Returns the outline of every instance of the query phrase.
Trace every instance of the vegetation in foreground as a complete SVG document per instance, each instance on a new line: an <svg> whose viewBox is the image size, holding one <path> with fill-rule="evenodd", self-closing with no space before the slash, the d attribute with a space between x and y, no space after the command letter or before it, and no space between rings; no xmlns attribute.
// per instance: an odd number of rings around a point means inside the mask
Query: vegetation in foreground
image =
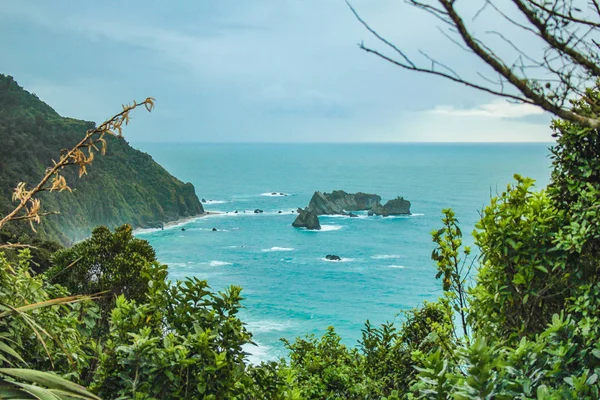
<svg viewBox="0 0 600 400"><path fill-rule="evenodd" d="M474 235L478 258L471 258L471 250L462 246L459 224L451 210L445 210L441 228L433 233L435 271L444 293L439 300L407 312L401 325L365 326L357 348L343 346L333 327L321 338L310 336L285 343L290 352L287 360L250 365L242 348L253 339L238 316L242 299L239 286L214 294L205 281L193 279L175 282L167 281L167 267L158 263L150 244L133 236L130 225L113 230L97 227L90 238L66 250L41 241L34 249L26 248L31 239L20 232L0 232L0 300L0 398L15 399L442 399L595 399L600 397L600 253L600 95L597 44L593 34L600 25L594 18L600 15L600 2L588 1L593 13L586 15L572 1L511 0L530 24L524 29L544 41L543 60L533 61L533 69L549 72L551 80L528 79L524 62L505 62L467 28L452 0L437 0L439 8L414 0L410 4L432 13L458 34L464 45L500 76L501 91L460 79L452 70L442 73L437 62L428 58L429 68L416 66L400 49L384 39L356 15L369 31L401 57L396 61L370 48L362 48L406 69L441 76L495 94L538 106L561 118L552 124L557 143L551 150L553 165L551 185L535 192L532 179L520 177L484 209ZM70 174L62 168L74 163L84 174L96 151L103 153L107 143L118 150L123 143L115 139L132 110L143 103L150 111L153 99L129 106L99 127L59 117L53 110L30 95L24 97L12 79L0 75L0 178L47 179L36 191L20 184L13 194L16 208L0 195L0 227L22 219L34 225L43 216L39 199L51 206L79 200L90 209L114 214L110 201L95 205L75 194L37 196L43 191L65 191ZM87 128L86 139L66 153L44 175L40 172L53 153L40 163L38 155L65 139L61 134ZM15 148L25 151L26 169L12 169ZM47 238L61 241L61 232L49 222ZM42 144L31 138L30 132L48 132ZM470 266L476 266L474 285L466 285ZM21 245L5 243L16 238L22 241ZM90 211L73 215L90 217ZM16 256L14 249L25 246Z"/></svg>
<svg viewBox="0 0 600 400"><path fill-rule="evenodd" d="M289 359L250 366L242 347L253 340L238 315L242 300L240 287L232 287L221 293L212 293L206 282L192 278L175 282L167 281L167 267L157 262L150 244L133 236L129 225L112 231L100 226L89 239L52 255L52 267L41 274L32 274L29 249L22 250L17 263L0 256L0 397L51 399L93 398L118 399L230 399L400 399L499 399L598 398L600 365L600 294L599 271L600 226L597 222L600 205L600 138L596 130L557 120L553 125L558 144L552 149L552 183L543 190L533 191L533 180L520 177L484 209L474 235L480 256L475 260L477 267L475 283L470 289L466 283L470 249L462 247L460 226L451 210L445 210L441 229L433 233L433 258L444 293L440 299L408 312L400 325L365 326L358 348L344 347L332 327L321 339L311 336L284 343L289 350ZM67 380L40 379L37 371L49 371ZM574 104L577 113L589 109L584 101ZM588 91L590 96L599 96L599 91ZM53 299L64 299L54 306Z"/></svg>

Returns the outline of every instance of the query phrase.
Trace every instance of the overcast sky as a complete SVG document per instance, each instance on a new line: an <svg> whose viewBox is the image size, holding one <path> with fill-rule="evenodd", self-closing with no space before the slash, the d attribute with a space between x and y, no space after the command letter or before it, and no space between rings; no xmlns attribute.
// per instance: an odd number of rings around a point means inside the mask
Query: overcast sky
<svg viewBox="0 0 600 400"><path fill-rule="evenodd" d="M549 117L536 108L510 103L438 78L405 71L359 49L358 42L384 49L357 21L342 0L306 0L56 1L2 0L0 16L0 72L14 76L18 83L55 108L62 115L99 122L120 110L120 104L149 96L157 98L156 111L149 115L139 110L125 133L130 142L368 142L433 141L550 141ZM353 0L353 4L365 20L417 60L420 48L467 76L490 72L477 59L464 53L438 32L439 21L399 0ZM497 16L484 14L471 25L475 32L506 28ZM459 1L465 9L474 10L479 0ZM536 51L535 42L523 44Z"/></svg>

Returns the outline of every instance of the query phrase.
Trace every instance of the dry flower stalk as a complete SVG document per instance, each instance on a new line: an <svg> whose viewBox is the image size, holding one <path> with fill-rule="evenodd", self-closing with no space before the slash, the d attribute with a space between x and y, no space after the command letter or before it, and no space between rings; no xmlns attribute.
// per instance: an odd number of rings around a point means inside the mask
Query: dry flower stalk
<svg viewBox="0 0 600 400"><path fill-rule="evenodd" d="M143 102L123 105L123 110L95 128L88 130L82 140L71 149L61 150L59 162L53 161L54 165L46 169L45 175L35 187L29 190L26 183L20 182L15 189L12 196L12 200L19 203L14 209L0 220L0 230L8 221L26 220L30 223L32 230L35 231L34 223L39 224L43 215L56 214L56 212L41 212L41 201L34 196L43 191L72 191L61 172L66 166L75 165L79 168L79 178L87 173L87 167L93 162L95 152L105 155L107 144L104 136L109 135L122 138L123 124L128 125L130 118L130 112L143 105L149 113L153 110L155 99L149 96Z"/></svg>

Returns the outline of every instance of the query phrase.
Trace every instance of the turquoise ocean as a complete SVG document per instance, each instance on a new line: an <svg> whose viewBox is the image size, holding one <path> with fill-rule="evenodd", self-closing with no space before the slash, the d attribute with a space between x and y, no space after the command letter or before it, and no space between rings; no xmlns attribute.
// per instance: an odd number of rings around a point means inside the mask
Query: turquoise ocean
<svg viewBox="0 0 600 400"><path fill-rule="evenodd" d="M435 268L430 256L433 249L431 231L440 227L441 209L451 207L456 212L467 244L472 242L471 233L482 209L496 193L503 191L516 173L536 179L538 189L549 183L550 167L548 144L165 144L146 143L137 146L180 179L194 183L198 197L207 200L204 209L221 213L160 230L137 231L138 237L149 240L161 262L168 264L171 280L191 276L206 279L213 290L222 290L230 285L240 285L245 299L242 315L258 346L248 346L252 362L285 356L285 349L279 338L291 339L308 334L322 335L331 324L348 346L355 346L367 318L374 324L400 320L398 313L439 297L440 285L435 279ZM293 210L307 205L315 190L330 192L339 189L352 193L360 191L379 194L384 201L401 195L412 202L410 217L359 217L321 216L322 231L308 231L290 226L296 216ZM340 255L342 262L325 261L326 254ZM260 214L253 213L255 209L265 210Z"/></svg>

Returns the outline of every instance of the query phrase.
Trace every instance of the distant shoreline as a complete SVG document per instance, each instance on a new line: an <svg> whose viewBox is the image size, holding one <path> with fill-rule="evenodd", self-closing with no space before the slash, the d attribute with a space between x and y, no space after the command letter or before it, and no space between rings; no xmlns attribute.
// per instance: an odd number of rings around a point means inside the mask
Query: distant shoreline
<svg viewBox="0 0 600 400"><path fill-rule="evenodd" d="M187 225L187 224L204 217L221 214L223 213L211 211L205 211L204 213L198 214L191 216L180 218L176 220L170 221L163 224L162 228L135 228L133 232L135 234L137 234L152 231L162 230L175 227Z"/></svg>
<svg viewBox="0 0 600 400"><path fill-rule="evenodd" d="M183 225L193 221L207 216L211 214L210 212L205 212L203 213L194 215L167 222L163 224L163 228L167 228L172 227L179 225Z"/></svg>

